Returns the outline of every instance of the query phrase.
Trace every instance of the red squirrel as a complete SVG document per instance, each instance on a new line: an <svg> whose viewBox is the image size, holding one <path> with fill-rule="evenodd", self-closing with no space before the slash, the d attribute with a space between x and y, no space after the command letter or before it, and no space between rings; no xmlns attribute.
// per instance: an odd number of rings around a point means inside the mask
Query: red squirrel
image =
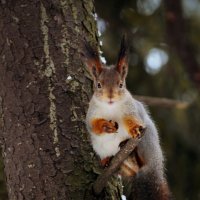
<svg viewBox="0 0 200 200"><path fill-rule="evenodd" d="M163 156L159 141L158 132L152 120L146 107L140 102L133 98L133 97L127 89L125 80L128 72L128 52L125 38L122 38L121 47L116 65L106 66L101 63L98 51L87 45L85 57L85 63L93 79L94 87L94 93L90 101L86 119L87 128L90 134L92 146L97 155L99 156L103 165L107 164L110 157L114 156L120 149L120 144L124 141L131 138L139 137L142 131L145 129L145 133L141 140L134 151L133 158L129 157L122 165L120 171L121 176L133 177L132 191L128 199L145 200L167 200L171 198L164 172ZM136 159L137 165L134 163Z"/></svg>

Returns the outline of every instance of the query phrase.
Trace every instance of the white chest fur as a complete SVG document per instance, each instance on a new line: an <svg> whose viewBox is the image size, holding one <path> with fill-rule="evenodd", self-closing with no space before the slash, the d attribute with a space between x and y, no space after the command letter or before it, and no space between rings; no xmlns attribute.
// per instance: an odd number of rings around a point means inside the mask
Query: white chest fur
<svg viewBox="0 0 200 200"><path fill-rule="evenodd" d="M91 132L91 140L93 147L93 148L98 155L99 155L101 159L115 155L119 150L119 144L123 141L129 138L130 138L130 136L125 129L125 128L122 122L122 118L124 115L123 109L123 105L121 104L115 103L112 105L101 105L101 104L95 107L96 108L93 114L97 118L103 118L107 120L112 120L117 122L119 127L116 133L104 133L100 135L94 134L96 133Z"/></svg>

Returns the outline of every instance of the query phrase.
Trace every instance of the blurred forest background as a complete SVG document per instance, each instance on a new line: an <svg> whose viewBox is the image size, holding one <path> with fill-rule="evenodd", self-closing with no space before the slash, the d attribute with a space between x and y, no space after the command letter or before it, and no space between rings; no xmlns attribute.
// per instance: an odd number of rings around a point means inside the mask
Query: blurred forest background
<svg viewBox="0 0 200 200"><path fill-rule="evenodd" d="M200 199L200 125L200 96L199 94L200 88L200 1L198 0L106 0L95 0L97 22L100 36L100 40L103 44L102 48L108 64L115 63L119 47L122 34L126 32L129 39L130 48L129 71L127 85L132 94L156 97L164 97L176 100L185 101L189 103L189 107L177 107L151 106L150 110L160 132L161 144L165 153L166 161L166 171L170 186L174 195L177 200L196 200ZM1 161L0 170L0 200L7 200L5 185L3 178L3 167Z"/></svg>
<svg viewBox="0 0 200 200"><path fill-rule="evenodd" d="M127 87L131 90L132 94L159 97L164 97L189 102L189 107L180 109L176 107L168 108L160 106L149 107L160 133L161 144L165 153L166 161L166 171L170 186L174 195L177 200L196 200L200 199L200 97L199 93L200 89L200 0L108 0L95 0L98 28L100 32L103 45L102 48L108 64L116 62L117 52L119 48L122 33L127 33L129 39L130 49L129 70Z"/></svg>

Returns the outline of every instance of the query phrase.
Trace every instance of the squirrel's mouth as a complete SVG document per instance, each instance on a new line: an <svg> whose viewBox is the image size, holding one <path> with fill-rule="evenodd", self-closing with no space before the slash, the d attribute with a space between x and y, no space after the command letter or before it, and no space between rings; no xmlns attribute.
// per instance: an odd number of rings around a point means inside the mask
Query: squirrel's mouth
<svg viewBox="0 0 200 200"><path fill-rule="evenodd" d="M110 104L110 105L114 103L114 101L110 100L109 100L108 104Z"/></svg>

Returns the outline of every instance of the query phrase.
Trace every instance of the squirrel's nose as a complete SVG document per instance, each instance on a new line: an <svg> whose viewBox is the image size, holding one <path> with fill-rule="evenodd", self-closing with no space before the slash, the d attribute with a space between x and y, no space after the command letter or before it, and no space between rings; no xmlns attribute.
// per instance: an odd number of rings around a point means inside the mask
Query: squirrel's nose
<svg viewBox="0 0 200 200"><path fill-rule="evenodd" d="M113 89L110 89L108 95L108 96L111 100L113 97Z"/></svg>

